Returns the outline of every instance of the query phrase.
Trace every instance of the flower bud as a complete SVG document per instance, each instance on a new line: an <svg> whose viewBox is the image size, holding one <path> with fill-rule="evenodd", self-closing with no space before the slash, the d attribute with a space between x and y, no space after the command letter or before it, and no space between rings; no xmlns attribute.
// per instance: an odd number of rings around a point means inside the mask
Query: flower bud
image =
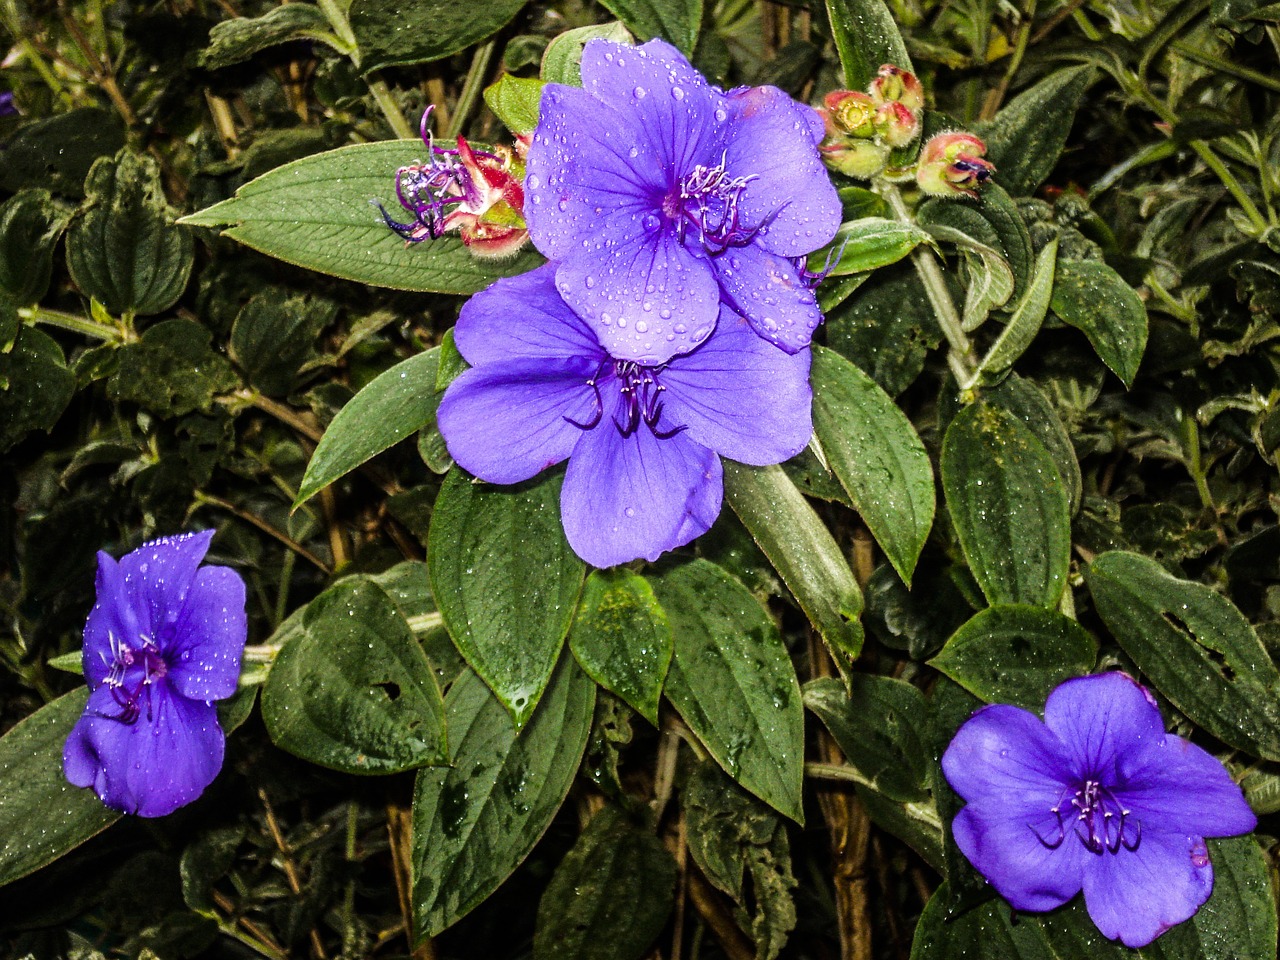
<svg viewBox="0 0 1280 960"><path fill-rule="evenodd" d="M918 113L924 106L923 89L918 79L913 73L889 64L881 65L876 78L870 84L870 95L877 105L888 103L900 103L913 113Z"/></svg>
<svg viewBox="0 0 1280 960"><path fill-rule="evenodd" d="M876 110L875 119L876 130L882 139L891 146L896 148L908 146L920 133L920 121L918 113L910 109L903 102L891 101L883 104Z"/></svg>
<svg viewBox="0 0 1280 960"><path fill-rule="evenodd" d="M824 98L824 107L819 109L824 119L829 139L844 137L870 138L876 135L875 117L876 111L876 104L868 94L855 91L838 90L828 93Z"/></svg>
<svg viewBox="0 0 1280 960"><path fill-rule="evenodd" d="M838 142L820 146L819 151L823 161L828 168L850 177L861 179L870 179L883 171L889 159L890 147L886 144L871 140L843 140Z"/></svg>
<svg viewBox="0 0 1280 960"><path fill-rule="evenodd" d="M962 131L935 135L922 147L917 170L917 184L922 191L933 196L977 196L977 189L985 184L995 172L995 166L983 158L986 146L977 136Z"/></svg>

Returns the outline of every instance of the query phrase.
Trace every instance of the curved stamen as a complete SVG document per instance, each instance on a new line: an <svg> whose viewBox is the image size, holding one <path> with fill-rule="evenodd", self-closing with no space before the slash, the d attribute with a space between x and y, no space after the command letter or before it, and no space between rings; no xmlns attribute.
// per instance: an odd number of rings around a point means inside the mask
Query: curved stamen
<svg viewBox="0 0 1280 960"><path fill-rule="evenodd" d="M588 423L581 423L564 414L563 419L572 425L584 430L594 429L602 419L604 407L598 383L598 379L605 366L603 363L595 375L585 383L593 390L595 410Z"/></svg>
<svg viewBox="0 0 1280 960"><path fill-rule="evenodd" d="M758 176L732 177L726 169L727 157L725 153L717 166L698 165L680 181L663 206L664 211L676 221L677 236L683 243L690 223L697 229L699 241L710 254L715 255L730 247L743 245L753 240L764 224L749 228L742 225L739 209L742 192Z"/></svg>
<svg viewBox="0 0 1280 960"><path fill-rule="evenodd" d="M1113 791L1096 780L1087 780L1071 795L1070 806L1076 811L1073 832L1089 852L1096 854L1120 852L1121 847L1132 852L1141 844L1141 824ZM1056 838L1045 838L1032 823L1028 825L1042 845L1049 849L1056 849L1064 841L1067 830L1062 813L1063 802L1069 794L1065 791L1051 811L1057 822L1060 835Z"/></svg>

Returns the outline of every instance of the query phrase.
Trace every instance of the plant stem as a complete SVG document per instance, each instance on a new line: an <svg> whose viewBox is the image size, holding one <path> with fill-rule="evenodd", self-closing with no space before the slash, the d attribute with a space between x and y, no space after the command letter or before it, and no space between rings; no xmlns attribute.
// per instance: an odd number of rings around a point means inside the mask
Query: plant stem
<svg viewBox="0 0 1280 960"><path fill-rule="evenodd" d="M446 138L455 138L461 133L483 87L489 69L489 65L496 46L496 40L491 39L476 48L462 89L446 132Z"/></svg>
<svg viewBox="0 0 1280 960"><path fill-rule="evenodd" d="M1195 140L1190 142L1191 147L1217 176L1236 201L1259 235L1267 229L1268 222L1223 161L1214 153L1209 144L1202 140Z"/></svg>
<svg viewBox="0 0 1280 960"><path fill-rule="evenodd" d="M107 342L124 342L127 338L122 330L86 317L44 307L35 306L19 308L17 312L22 321L32 324L45 324L78 333Z"/></svg>
<svg viewBox="0 0 1280 960"><path fill-rule="evenodd" d="M1207 510L1216 511L1212 496L1209 490L1202 460L1198 423L1193 413L1182 411L1180 417L1182 428L1184 448L1187 459L1187 465L1202 504Z"/></svg>
<svg viewBox="0 0 1280 960"><path fill-rule="evenodd" d="M396 136L400 139L416 139L417 134L405 118L395 101L386 83L380 78L369 78L367 82L370 91Z"/></svg>

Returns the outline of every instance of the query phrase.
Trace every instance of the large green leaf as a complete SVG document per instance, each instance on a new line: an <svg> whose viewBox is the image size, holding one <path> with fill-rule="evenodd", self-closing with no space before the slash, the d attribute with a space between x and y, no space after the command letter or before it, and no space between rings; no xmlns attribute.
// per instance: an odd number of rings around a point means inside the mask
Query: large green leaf
<svg viewBox="0 0 1280 960"><path fill-rule="evenodd" d="M518 728L529 719L550 677L571 622L586 568L566 542L559 518L560 473L549 473L521 485L500 487L474 482L458 468L447 476L436 501L429 532L428 561L434 594L451 635L469 665L485 680L509 710Z"/></svg>
<svg viewBox="0 0 1280 960"><path fill-rule="evenodd" d="M661 931L673 906L677 867L669 852L653 834L636 828L617 807L607 807L597 813L551 877L540 900L533 947L538 960L638 960Z"/></svg>
<svg viewBox="0 0 1280 960"><path fill-rule="evenodd" d="M96 160L85 183L86 201L74 216L66 236L67 264L79 289L115 314L155 314L173 305L185 289L193 262L193 241L189 232L175 228L161 185L159 165L152 157L125 149L113 157Z"/></svg>
<svg viewBox="0 0 1280 960"><path fill-rule="evenodd" d="M441 395L436 386L440 348L433 348L398 363L375 378L342 408L329 425L311 457L294 503L296 507L339 478L433 421Z"/></svg>
<svg viewBox="0 0 1280 960"><path fill-rule="evenodd" d="M827 0L826 6L839 57L843 66L847 88L854 90L863 90L875 76L881 64L890 64L909 70L914 70L903 39L886 4L881 0Z"/></svg>
<svg viewBox="0 0 1280 960"><path fill-rule="evenodd" d="M1010 703L1032 710L1041 709L1049 692L1063 680L1091 672L1096 658L1096 641L1077 622L1057 612L1022 604L1001 604L982 610L957 630L930 664L987 702Z"/></svg>
<svg viewBox="0 0 1280 960"><path fill-rule="evenodd" d="M1148 320L1145 306L1138 295L1113 268L1098 261L1061 261L1054 282L1050 307L1058 317L1085 334L1104 363L1128 386L1132 386L1146 346L1148 331Z"/></svg>
<svg viewBox="0 0 1280 960"><path fill-rule="evenodd" d="M697 43L703 10L703 0L601 0L601 5L620 20L639 40L644 41L657 37L667 40L676 46L687 56L692 56Z"/></svg>
<svg viewBox="0 0 1280 960"><path fill-rule="evenodd" d="M942 483L951 519L972 572L989 603L1024 603L1055 609L1066 585L1071 539L1068 496L1054 462L1039 440L1019 419L991 404L979 402L959 412L946 431L941 458Z"/></svg>
<svg viewBox="0 0 1280 960"><path fill-rule="evenodd" d="M843 223L830 243L809 255L808 264L811 270L825 272L827 276L840 277L872 270L895 263L904 258L919 244L930 240L930 234L920 227L881 217L865 217Z"/></svg>
<svg viewBox="0 0 1280 960"><path fill-rule="evenodd" d="M27 306L40 301L49 290L54 250L68 219L67 212L53 201L49 192L44 190L22 190L0 205L0 287L17 306ZM0 336L0 349L7 349L8 342Z"/></svg>
<svg viewBox="0 0 1280 960"><path fill-rule="evenodd" d="M0 352L0 450L5 450L22 440L29 431L37 429L52 430L75 393L75 375L67 368L62 349L56 341L39 329L23 327L8 352Z"/></svg>
<svg viewBox="0 0 1280 960"><path fill-rule="evenodd" d="M975 377L984 382L993 382L1003 377L1031 344L1042 325L1048 311L1056 270L1058 243L1056 236L1040 250L1030 281L1017 306L1009 318L1004 329L981 362Z"/></svg>
<svg viewBox="0 0 1280 960"><path fill-rule="evenodd" d="M1079 507L1082 494L1082 474L1071 437L1053 405L1037 385L1011 372L998 386L984 391L984 399L1008 412L1021 421L1042 443L1054 461L1060 477L1068 492L1071 515L1075 515Z"/></svg>
<svg viewBox="0 0 1280 960"><path fill-rule="evenodd" d="M1011 197L996 183L985 186L977 203L961 203L948 199L930 199L917 208L917 222L928 229L942 226L961 232L980 244L1002 253L1013 271L1015 282L1014 297L1022 297L1030 280L1034 261L1034 253L1028 229Z"/></svg>
<svg viewBox="0 0 1280 960"><path fill-rule="evenodd" d="M350 26L359 47L361 68L368 72L391 66L419 64L448 57L494 34L512 20L525 4L526 0L489 0L475 4L460 4L452 0L421 0L408 4L395 0L352 0L349 9Z"/></svg>
<svg viewBox="0 0 1280 960"><path fill-rule="evenodd" d="M262 712L269 734L278 746L312 762L349 773L390 774L426 764L448 763L443 702L430 666L406 620L388 595L368 578L354 577L335 585L307 605L300 629L281 649L262 694Z"/></svg>
<svg viewBox="0 0 1280 960"><path fill-rule="evenodd" d="M624 568L594 571L588 576L569 638L569 644L578 662L592 679L622 699L656 726L662 689L673 651L673 639L670 625L648 582L638 575Z"/></svg>
<svg viewBox="0 0 1280 960"><path fill-rule="evenodd" d="M565 655L532 718L518 736L507 710L474 673L464 671L446 696L446 715L453 768L422 767L417 776L413 807L412 873L415 940L434 936L484 901L528 855L560 806L572 782L586 746L594 708L595 686L570 657Z"/></svg>
<svg viewBox="0 0 1280 960"><path fill-rule="evenodd" d="M262 16L253 18L235 17L215 24L209 32L209 45L199 54L199 65L207 69L219 69L245 61L262 50L281 44L301 40L322 42L345 53L344 46L333 33L327 17L318 6L303 2L292 2L274 8Z"/></svg>
<svg viewBox="0 0 1280 960"><path fill-rule="evenodd" d="M1232 602L1204 584L1178 579L1150 558L1121 550L1098 555L1086 570L1086 580L1099 613L1118 642L1148 680L1194 723L1228 744L1265 759L1280 760L1280 676L1253 628Z"/></svg>
<svg viewBox="0 0 1280 960"><path fill-rule="evenodd" d="M704 560L695 560L670 568L652 578L653 588L671 623L675 638L675 653L665 686L669 700L718 764L743 787L797 823L803 821L801 798L804 742L802 698L795 672L773 621L750 592L716 565Z"/></svg>
<svg viewBox="0 0 1280 960"><path fill-rule="evenodd" d="M862 594L846 559L826 526L781 466L753 467L726 461L724 465L725 498L782 578L806 614L844 664L851 663L861 652L864 635L859 619L863 606Z"/></svg>
<svg viewBox="0 0 1280 960"><path fill-rule="evenodd" d="M0 885L11 882L52 861L102 831L120 817L119 813L104 806L92 790L73 787L63 776L62 748L71 730L83 712L88 699L88 689L83 686L50 703L21 721L0 739L0 861Z"/></svg>
<svg viewBox="0 0 1280 960"><path fill-rule="evenodd" d="M932 526L935 506L933 474L929 458L910 421L875 381L834 351L815 346L811 371L814 427L829 464L869 528L904 581L909 584L917 560Z"/></svg>
<svg viewBox="0 0 1280 960"><path fill-rule="evenodd" d="M480 260L471 255L459 239L451 235L409 246L385 225L371 201L380 201L394 218L411 219L395 199L396 170L424 159L427 150L419 139L353 145L309 156L277 168L242 186L234 197L181 219L182 224L224 229L224 234L268 255L319 272L372 285L412 291L429 291L467 295L485 288L497 278L527 272L542 260L530 249L506 261Z"/></svg>

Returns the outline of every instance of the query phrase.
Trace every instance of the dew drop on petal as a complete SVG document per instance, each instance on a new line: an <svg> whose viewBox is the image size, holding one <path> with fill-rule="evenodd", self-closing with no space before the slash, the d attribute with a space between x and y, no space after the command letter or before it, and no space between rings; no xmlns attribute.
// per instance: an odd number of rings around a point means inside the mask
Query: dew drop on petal
<svg viewBox="0 0 1280 960"><path fill-rule="evenodd" d="M569 207L569 203L568 199L561 199L558 203L558 209L562 212L566 211Z"/></svg>
<svg viewBox="0 0 1280 960"><path fill-rule="evenodd" d="M638 334L642 334L648 331L648 326L646 322L642 320L637 321L635 328Z"/></svg>
<svg viewBox="0 0 1280 960"><path fill-rule="evenodd" d="M670 319L672 315L670 310L665 307L659 310L659 316L663 319Z"/></svg>
<svg viewBox="0 0 1280 960"><path fill-rule="evenodd" d="M671 93L672 97L678 101L682 101L685 96L683 89L678 86L672 87Z"/></svg>
<svg viewBox="0 0 1280 960"><path fill-rule="evenodd" d="M591 276L587 276L584 281L585 286L589 289L594 287L595 283L595 279Z"/></svg>
<svg viewBox="0 0 1280 960"><path fill-rule="evenodd" d="M535 174L528 176L526 182L527 189L535 190L541 187L541 182L539 176Z"/></svg>
<svg viewBox="0 0 1280 960"><path fill-rule="evenodd" d="M722 108L717 108L714 114L715 118L718 122L724 122L727 118L727 112Z"/></svg>
<svg viewBox="0 0 1280 960"><path fill-rule="evenodd" d="M633 90L633 94L637 100L642 99L646 96L647 92L642 86L636 86Z"/></svg>
<svg viewBox="0 0 1280 960"><path fill-rule="evenodd" d="M633 507L627 507L624 511L625 515L629 518L634 518L636 512Z"/></svg>

